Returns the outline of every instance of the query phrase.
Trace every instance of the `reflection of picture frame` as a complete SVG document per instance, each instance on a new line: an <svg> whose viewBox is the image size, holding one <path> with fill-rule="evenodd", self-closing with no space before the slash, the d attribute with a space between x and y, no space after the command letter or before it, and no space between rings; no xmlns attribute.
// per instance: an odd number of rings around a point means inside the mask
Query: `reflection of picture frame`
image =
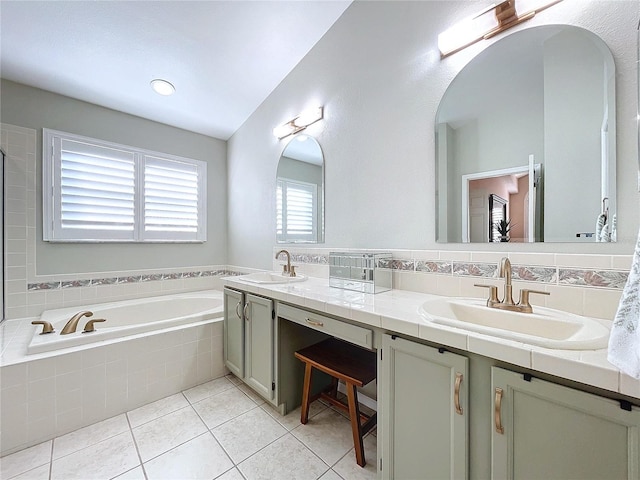
<svg viewBox="0 0 640 480"><path fill-rule="evenodd" d="M507 220L507 205L508 201L495 194L490 194L488 207L489 211L489 237L491 242L509 241L504 239L494 226L502 220Z"/></svg>

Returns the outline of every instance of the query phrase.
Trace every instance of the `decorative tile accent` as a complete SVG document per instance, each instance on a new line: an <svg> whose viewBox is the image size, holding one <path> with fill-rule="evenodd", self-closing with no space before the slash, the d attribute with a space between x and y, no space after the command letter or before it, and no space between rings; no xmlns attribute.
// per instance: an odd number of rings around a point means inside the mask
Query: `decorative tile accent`
<svg viewBox="0 0 640 480"><path fill-rule="evenodd" d="M496 264L477 263L471 263L453 262L453 275L469 276L490 278L496 276L497 266Z"/></svg>
<svg viewBox="0 0 640 480"><path fill-rule="evenodd" d="M291 253L291 262L295 262L311 264L315 264L328 265L329 261L328 260L328 255L317 254L297 253Z"/></svg>
<svg viewBox="0 0 640 480"><path fill-rule="evenodd" d="M91 282L91 280L74 280L70 281L65 281L61 282L61 288L81 287L90 286Z"/></svg>
<svg viewBox="0 0 640 480"><path fill-rule="evenodd" d="M628 277L628 272L603 270L560 269L559 270L559 284L581 286L587 286L622 289Z"/></svg>
<svg viewBox="0 0 640 480"><path fill-rule="evenodd" d="M512 279L519 280L537 282L555 283L557 279L557 275L556 268L552 267L545 267L525 266L517 265L512 267Z"/></svg>
<svg viewBox="0 0 640 480"><path fill-rule="evenodd" d="M387 263L387 266L381 268L390 268L394 270L411 271L415 271L415 260L395 259L388 261L383 260L379 260L379 264Z"/></svg>
<svg viewBox="0 0 640 480"><path fill-rule="evenodd" d="M453 274L453 263L449 261L433 261L417 260L416 263L416 271L428 273Z"/></svg>
<svg viewBox="0 0 640 480"><path fill-rule="evenodd" d="M178 272L140 275L106 278L75 280L70 280L59 282L28 283L27 288L30 291L50 290L92 286L136 283L154 281L171 280L185 278L212 277L231 276L242 275L242 272L226 270L211 270L207 271L200 271Z"/></svg>
<svg viewBox="0 0 640 480"><path fill-rule="evenodd" d="M60 288L61 284L61 282L44 282L42 283L32 283L28 284L28 288L26 288L30 291L37 290L47 290Z"/></svg>

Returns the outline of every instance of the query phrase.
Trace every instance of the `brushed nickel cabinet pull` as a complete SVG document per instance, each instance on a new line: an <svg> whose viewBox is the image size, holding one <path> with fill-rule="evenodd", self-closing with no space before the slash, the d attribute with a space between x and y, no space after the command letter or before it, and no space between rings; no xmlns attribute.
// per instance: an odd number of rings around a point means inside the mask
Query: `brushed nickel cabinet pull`
<svg viewBox="0 0 640 480"><path fill-rule="evenodd" d="M503 389L499 388L495 388L494 416L495 426L496 432L500 434L504 434L504 429L502 425L501 414L501 405L503 393Z"/></svg>
<svg viewBox="0 0 640 480"><path fill-rule="evenodd" d="M463 415L463 410L460 404L460 390L463 378L463 373L456 373L454 395L454 402L455 410L458 415Z"/></svg>
<svg viewBox="0 0 640 480"><path fill-rule="evenodd" d="M324 323L323 322L313 321L308 318L306 318L306 322L311 325L316 326L323 327L324 325Z"/></svg>
<svg viewBox="0 0 640 480"><path fill-rule="evenodd" d="M248 308L249 304L247 302L244 306L243 310L243 314L244 318L246 321L250 321L250 319L248 313Z"/></svg>
<svg viewBox="0 0 640 480"><path fill-rule="evenodd" d="M237 304L235 309L237 317L240 319L242 319L242 316L239 309L241 305L241 304L240 300Z"/></svg>

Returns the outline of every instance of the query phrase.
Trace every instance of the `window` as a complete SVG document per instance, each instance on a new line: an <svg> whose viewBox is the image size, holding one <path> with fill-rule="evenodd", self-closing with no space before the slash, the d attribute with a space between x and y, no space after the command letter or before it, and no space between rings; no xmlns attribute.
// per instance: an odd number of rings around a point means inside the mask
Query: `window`
<svg viewBox="0 0 640 480"><path fill-rule="evenodd" d="M313 222L317 215L317 185L298 181L279 179L277 183L276 204L277 240L283 242L302 243L316 241L317 237L317 222Z"/></svg>
<svg viewBox="0 0 640 480"><path fill-rule="evenodd" d="M206 162L152 152L61 132L43 129L43 236L45 241L76 242L177 242L206 242Z"/></svg>

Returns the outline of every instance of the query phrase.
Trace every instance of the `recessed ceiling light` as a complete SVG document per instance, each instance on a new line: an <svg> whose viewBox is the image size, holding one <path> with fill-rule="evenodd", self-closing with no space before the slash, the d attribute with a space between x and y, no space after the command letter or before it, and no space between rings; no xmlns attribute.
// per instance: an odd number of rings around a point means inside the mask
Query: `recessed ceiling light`
<svg viewBox="0 0 640 480"><path fill-rule="evenodd" d="M153 79L150 83L153 90L157 93L161 95L167 96L172 95L175 91L175 87L169 82L165 80L161 79Z"/></svg>

